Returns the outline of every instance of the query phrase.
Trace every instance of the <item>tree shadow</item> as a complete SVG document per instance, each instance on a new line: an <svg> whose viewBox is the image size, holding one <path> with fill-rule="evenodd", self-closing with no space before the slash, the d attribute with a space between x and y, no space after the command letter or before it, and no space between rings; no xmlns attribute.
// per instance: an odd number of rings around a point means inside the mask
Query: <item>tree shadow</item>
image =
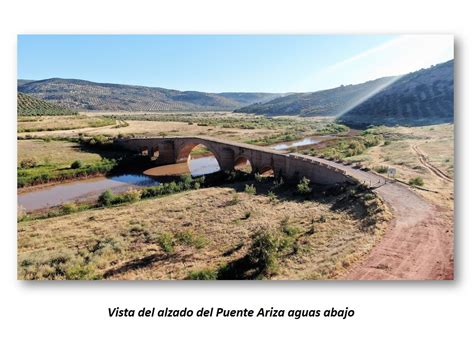
<svg viewBox="0 0 474 355"><path fill-rule="evenodd" d="M107 271L103 274L103 278L108 278L131 271L138 270L149 266L157 262L173 259L180 262L184 262L189 260L193 257L189 255L183 255L178 257L176 254L171 254L155 253L142 258L133 259L118 267Z"/></svg>

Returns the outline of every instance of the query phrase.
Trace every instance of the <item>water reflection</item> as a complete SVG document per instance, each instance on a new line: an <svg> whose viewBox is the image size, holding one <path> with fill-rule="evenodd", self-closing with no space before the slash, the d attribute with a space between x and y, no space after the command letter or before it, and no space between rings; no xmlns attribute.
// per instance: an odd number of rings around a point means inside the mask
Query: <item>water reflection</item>
<svg viewBox="0 0 474 355"><path fill-rule="evenodd" d="M207 174L213 173L219 171L220 169L217 159L213 156L209 156L207 157L202 157L190 160L189 164L189 168L192 176L201 176Z"/></svg>
<svg viewBox="0 0 474 355"><path fill-rule="evenodd" d="M287 150L291 148L296 147L313 144L319 143L321 141L311 137L308 137L301 140L295 141L294 142L280 143L270 147L273 149L276 150Z"/></svg>
<svg viewBox="0 0 474 355"><path fill-rule="evenodd" d="M90 200L98 197L100 194L109 189L116 193L124 192L131 188L139 188L161 184L158 178L171 175L178 176L182 174L189 173L193 176L199 176L216 172L220 170L219 164L214 156L208 156L206 157L201 157L190 160L189 165L187 163L175 164L153 168L146 171L142 174L123 174L114 176L94 178L80 181L65 183L59 185L39 188L38 190L23 193L18 195L18 204L28 212L40 209L58 206L68 202Z"/></svg>

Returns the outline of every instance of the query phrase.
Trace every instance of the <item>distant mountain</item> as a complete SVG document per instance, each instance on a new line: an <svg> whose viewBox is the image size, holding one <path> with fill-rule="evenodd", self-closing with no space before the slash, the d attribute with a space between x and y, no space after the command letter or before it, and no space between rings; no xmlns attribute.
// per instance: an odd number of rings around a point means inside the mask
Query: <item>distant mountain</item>
<svg viewBox="0 0 474 355"><path fill-rule="evenodd" d="M218 95L230 99L239 103L243 106L250 105L256 103L265 103L279 97L285 96L285 94L259 93L235 92L227 92L223 93L216 94Z"/></svg>
<svg viewBox="0 0 474 355"><path fill-rule="evenodd" d="M367 82L362 84L341 86L337 88L315 92L303 93L297 93L272 100L266 103L259 103L247 106L236 110L236 112L250 113L270 115L289 115L312 116L334 116L346 108L354 104L364 97L367 93L390 82L394 78L388 77Z"/></svg>
<svg viewBox="0 0 474 355"><path fill-rule="evenodd" d="M372 124L401 125L421 125L453 121L453 60L398 77L386 77L355 85L347 85L332 89L308 93L298 93L275 99L265 103L254 104L235 110L239 112L274 115L327 116L336 116L340 122L353 126L363 127Z"/></svg>
<svg viewBox="0 0 474 355"><path fill-rule="evenodd" d="M78 113L76 111L59 106L43 100L37 99L31 96L20 93L17 94L17 116L41 116L45 115L49 116L62 115L74 115Z"/></svg>
<svg viewBox="0 0 474 355"><path fill-rule="evenodd" d="M32 80L21 79L17 80L17 85L20 86L24 84L25 84L35 81L33 80Z"/></svg>
<svg viewBox="0 0 474 355"><path fill-rule="evenodd" d="M162 111L230 111L257 101L264 101L275 97L275 94L257 93L226 93L218 94L193 91L182 91L151 87L115 84L97 83L83 80L55 78L37 81L30 81L18 80L18 92L29 94L40 99L55 103L71 109L93 111L151 111L155 112Z"/></svg>
<svg viewBox="0 0 474 355"><path fill-rule="evenodd" d="M404 75L382 90L340 116L339 121L348 125L363 127L370 125L425 125L452 122L454 118L454 60Z"/></svg>

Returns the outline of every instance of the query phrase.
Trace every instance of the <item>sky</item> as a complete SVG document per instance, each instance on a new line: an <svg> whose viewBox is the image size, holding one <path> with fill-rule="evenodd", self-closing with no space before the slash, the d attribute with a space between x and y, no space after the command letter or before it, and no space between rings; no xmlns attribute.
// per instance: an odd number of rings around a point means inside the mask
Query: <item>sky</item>
<svg viewBox="0 0 474 355"><path fill-rule="evenodd" d="M99 82L150 86L181 90L193 90L209 92L303 92L327 89L343 85L359 83L385 76L400 75L452 59L454 55L454 41L451 35L18 35L18 78L36 80L51 78L72 78Z"/></svg>

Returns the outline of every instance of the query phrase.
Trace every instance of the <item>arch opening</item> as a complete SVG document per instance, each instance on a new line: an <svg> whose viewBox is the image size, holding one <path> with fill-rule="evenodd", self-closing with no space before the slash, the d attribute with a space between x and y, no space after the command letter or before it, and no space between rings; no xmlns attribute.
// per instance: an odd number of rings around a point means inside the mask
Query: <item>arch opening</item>
<svg viewBox="0 0 474 355"><path fill-rule="evenodd" d="M198 143L191 143L185 145L180 151L178 155L177 162L180 163L186 163L188 169L192 176L200 176L210 174L221 170L220 164L216 155L207 145Z"/></svg>
<svg viewBox="0 0 474 355"><path fill-rule="evenodd" d="M148 156L148 147L144 146L146 147L141 147L139 150L139 154L142 156Z"/></svg>
<svg viewBox="0 0 474 355"><path fill-rule="evenodd" d="M259 168L259 173L261 176L268 177L273 177L275 176L273 168L271 166L267 166L260 169Z"/></svg>
<svg viewBox="0 0 474 355"><path fill-rule="evenodd" d="M151 149L150 155L151 159L152 160L157 160L159 158L160 152L158 147L154 147L152 148Z"/></svg>
<svg viewBox="0 0 474 355"><path fill-rule="evenodd" d="M244 156L241 156L237 158L234 163L234 170L235 170L247 173L252 173L253 169L253 168L249 159Z"/></svg>

